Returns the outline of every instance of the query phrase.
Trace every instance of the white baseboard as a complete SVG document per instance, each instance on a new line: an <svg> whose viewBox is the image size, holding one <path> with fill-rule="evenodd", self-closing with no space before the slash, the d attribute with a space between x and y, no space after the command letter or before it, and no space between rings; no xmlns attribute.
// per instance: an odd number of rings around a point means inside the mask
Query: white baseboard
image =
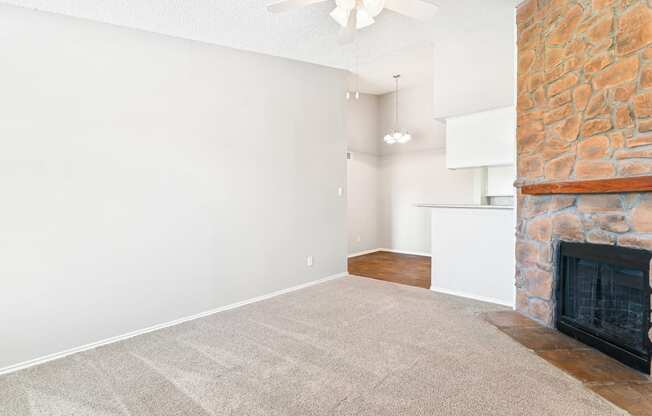
<svg viewBox="0 0 652 416"><path fill-rule="evenodd" d="M435 292L466 298L486 302L509 307L513 309L516 306L512 303L507 302L494 298L481 296L469 294L464 292L455 291L442 288L435 287L431 287L430 290Z"/></svg>
<svg viewBox="0 0 652 416"><path fill-rule="evenodd" d="M378 248L354 253L349 255L348 258L352 258L381 251L395 253L399 254L414 255L427 257L431 257L431 253L417 252L400 250L396 250L387 248Z"/></svg>
<svg viewBox="0 0 652 416"><path fill-rule="evenodd" d="M383 251L400 254L413 255L419 256L430 257L432 256L431 253L419 252L400 250L398 250L386 248L381 248L377 250L379 251Z"/></svg>
<svg viewBox="0 0 652 416"><path fill-rule="evenodd" d="M382 249L377 248L375 249L367 250L359 252L358 252L348 255L348 258L352 258L360 256L374 253L379 251Z"/></svg>
<svg viewBox="0 0 652 416"><path fill-rule="evenodd" d="M299 285L277 291L207 311L194 315L178 319L113 337L45 356L20 363L3 368L0 368L0 375L7 374L55 360L77 353L93 349L102 346L114 343L148 333L211 315L275 297L284 294L302 289L342 277L347 276L349 273L344 272Z"/></svg>

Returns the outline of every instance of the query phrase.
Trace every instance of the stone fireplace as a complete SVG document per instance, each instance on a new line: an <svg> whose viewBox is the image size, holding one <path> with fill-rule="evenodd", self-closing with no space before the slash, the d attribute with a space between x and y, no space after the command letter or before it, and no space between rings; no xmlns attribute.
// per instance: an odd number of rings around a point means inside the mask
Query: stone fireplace
<svg viewBox="0 0 652 416"><path fill-rule="evenodd" d="M652 4L647 0L526 0L517 9L518 40L517 119L518 187L536 184L652 175ZM519 190L517 199L518 211L516 254L517 310L549 326L554 326L559 299L556 295L555 262L559 241L652 250L652 193L636 192L623 188L601 193L531 195Z"/></svg>

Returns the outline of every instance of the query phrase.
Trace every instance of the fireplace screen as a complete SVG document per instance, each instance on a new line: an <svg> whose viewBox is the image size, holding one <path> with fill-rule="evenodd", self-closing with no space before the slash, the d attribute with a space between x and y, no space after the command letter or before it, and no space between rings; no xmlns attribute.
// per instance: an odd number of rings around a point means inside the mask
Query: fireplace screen
<svg viewBox="0 0 652 416"><path fill-rule="evenodd" d="M650 373L650 341L648 333L650 326L650 290L649 265L652 254L646 251L610 246L570 243L560 243L557 325L558 329L608 354L624 363L647 373Z"/></svg>

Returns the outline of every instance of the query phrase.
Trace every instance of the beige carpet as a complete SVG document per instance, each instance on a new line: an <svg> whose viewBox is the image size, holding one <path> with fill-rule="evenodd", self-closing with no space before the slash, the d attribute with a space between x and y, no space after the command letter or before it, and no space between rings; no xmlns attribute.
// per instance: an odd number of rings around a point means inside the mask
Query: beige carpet
<svg viewBox="0 0 652 416"><path fill-rule="evenodd" d="M482 320L477 314L499 307L439 294L426 290L361 278L344 278L73 356L0 378L0 414L4 416L29 415L145 415L149 416L242 415L502 415L625 415Z"/></svg>

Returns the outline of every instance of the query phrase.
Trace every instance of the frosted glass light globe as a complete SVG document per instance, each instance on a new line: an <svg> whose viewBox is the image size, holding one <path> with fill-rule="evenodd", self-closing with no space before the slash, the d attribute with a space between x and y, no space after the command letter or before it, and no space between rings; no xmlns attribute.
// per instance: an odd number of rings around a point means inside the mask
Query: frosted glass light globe
<svg viewBox="0 0 652 416"><path fill-rule="evenodd" d="M398 143L403 144L409 142L412 138L410 134L408 133L402 133L400 138L398 139L397 140Z"/></svg>
<svg viewBox="0 0 652 416"><path fill-rule="evenodd" d="M396 142L395 138L390 134L389 134L384 137L384 142L390 145L395 144Z"/></svg>

